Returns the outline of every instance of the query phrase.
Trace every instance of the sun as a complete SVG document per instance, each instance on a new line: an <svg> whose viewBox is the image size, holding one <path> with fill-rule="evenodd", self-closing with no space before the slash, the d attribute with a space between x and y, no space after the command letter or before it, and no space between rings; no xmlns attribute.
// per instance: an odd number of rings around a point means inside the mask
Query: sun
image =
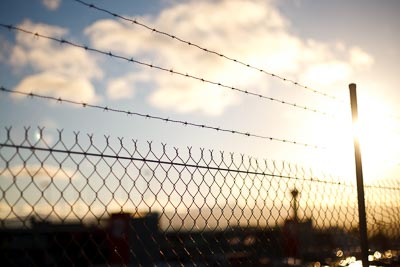
<svg viewBox="0 0 400 267"><path fill-rule="evenodd" d="M367 183L382 179L393 178L400 175L400 142L398 142L400 135L400 122L395 120L388 114L392 114L385 105L372 98L365 97L358 100L358 121L354 124L352 124L350 103L347 108L332 110L336 117L334 120L323 119L316 124L315 131L319 133L316 136L316 142L324 145L327 149L321 152L314 157L314 161L318 168L334 176L337 176L346 181L351 181L355 182L355 169L354 146L353 135L359 140L362 160L364 181Z"/></svg>
<svg viewBox="0 0 400 267"><path fill-rule="evenodd" d="M396 126L400 124L400 122L395 120L384 105L379 105L377 102L370 98L366 98L360 103L359 116L359 120L357 126L357 132L361 149L363 166L364 172L367 179L384 179L396 174L395 172L398 165L396 162L400 159L400 145L398 141L400 134Z"/></svg>

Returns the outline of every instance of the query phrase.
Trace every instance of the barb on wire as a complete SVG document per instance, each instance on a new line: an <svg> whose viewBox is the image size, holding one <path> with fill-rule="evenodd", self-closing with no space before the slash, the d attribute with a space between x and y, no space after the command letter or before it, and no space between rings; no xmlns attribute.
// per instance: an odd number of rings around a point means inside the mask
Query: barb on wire
<svg viewBox="0 0 400 267"><path fill-rule="evenodd" d="M294 85L312 92L316 94L324 96L336 100L340 100L335 96L331 95L325 92L319 91L308 86L302 84L292 79L286 78L282 76L265 70L229 56L223 54L218 52L204 47L200 45L190 41L185 40L172 34L165 32L149 26L141 22L136 19L131 19L108 10L86 2L81 0L73 0L88 7L89 7L108 14L112 16L131 23L135 24L153 32L159 34L166 36L172 39L188 45L199 49L207 53L213 54L225 59L236 63L246 67L278 79L284 82L290 83Z"/></svg>
<svg viewBox="0 0 400 267"><path fill-rule="evenodd" d="M61 44L65 44L69 45L86 50L87 51L91 51L122 60L128 61L128 62L145 66L180 76L190 78L198 81L203 82L242 93L260 98L265 100L274 102L293 107L299 109L312 112L318 114L333 118L335 118L335 115L322 111L302 105L271 97L260 94L246 90L241 89L236 87L227 85L222 83L210 80L197 76L167 68L144 62L131 58L126 57L121 55L115 54L94 48L84 45L78 44L68 40L45 35L25 29L20 28L12 25L8 25L1 23L0 24L1 27L22 32L27 34L31 34L38 38L42 38L50 40L57 42Z"/></svg>
<svg viewBox="0 0 400 267"><path fill-rule="evenodd" d="M121 113L128 115L132 115L141 117L149 119L153 119L162 121L180 124L184 126L191 126L200 128L213 130L221 132L225 132L244 136L251 137L273 141L296 145L318 149L326 149L326 147L319 146L317 145L299 142L292 140L260 135L231 129L228 129L191 122L174 119L147 114L131 111L113 108L107 106L103 106L80 102L69 99L65 99L60 97L55 97L46 95L42 95L31 92L30 93L8 89L2 86L0 88L0 92L7 92L5 93L24 95L33 98L33 97L55 101L59 103L67 103L75 105L82 107L88 107L101 110L106 111Z"/></svg>

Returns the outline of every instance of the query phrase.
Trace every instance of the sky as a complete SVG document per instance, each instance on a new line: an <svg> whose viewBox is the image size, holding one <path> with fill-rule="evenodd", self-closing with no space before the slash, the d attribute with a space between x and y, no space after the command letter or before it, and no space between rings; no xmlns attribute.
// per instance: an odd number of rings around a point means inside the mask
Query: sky
<svg viewBox="0 0 400 267"><path fill-rule="evenodd" d="M133 23L126 22L72 0L5 0L0 3L0 23L14 26L44 35L66 40L147 64L137 64L6 28L0 28L0 85L8 89L29 93L34 93L167 118L196 123L318 146L314 148L171 123L80 107L0 92L0 128L12 126L17 135L22 133L23 127L32 126L32 139L38 136L37 127L46 127L49 140L54 140L59 128L68 133L78 131L84 136L92 133L100 140L106 135L153 142L183 149L189 147L231 152L259 158L290 162L340 176L344 181L354 181L354 157L348 85L356 82L359 101L360 123L359 129L362 148L365 180L369 182L379 179L398 179L400 174L400 109L398 105L400 97L398 70L400 66L399 0L373 1L369 0L341 1L272 0L268 1L182 1L172 0L146 1L98 0L95 5L158 30L237 60L334 97L327 97L260 71L252 69L157 33ZM274 101L232 90L218 84L234 87L278 100ZM167 70L190 75L215 82L211 84L172 73ZM148 65L160 66L168 71L157 70ZM7 132L0 129L0 136L3 141ZM295 105L281 104L281 100Z"/></svg>

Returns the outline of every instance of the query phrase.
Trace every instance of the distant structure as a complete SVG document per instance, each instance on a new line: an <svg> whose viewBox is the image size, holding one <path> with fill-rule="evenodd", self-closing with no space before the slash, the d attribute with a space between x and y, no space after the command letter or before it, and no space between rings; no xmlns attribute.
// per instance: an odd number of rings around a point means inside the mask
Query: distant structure
<svg viewBox="0 0 400 267"><path fill-rule="evenodd" d="M293 196L293 202L292 200L293 206L293 220L294 222L298 222L299 221L298 218L298 207L297 198L299 194L299 192L295 187L291 192L292 198Z"/></svg>

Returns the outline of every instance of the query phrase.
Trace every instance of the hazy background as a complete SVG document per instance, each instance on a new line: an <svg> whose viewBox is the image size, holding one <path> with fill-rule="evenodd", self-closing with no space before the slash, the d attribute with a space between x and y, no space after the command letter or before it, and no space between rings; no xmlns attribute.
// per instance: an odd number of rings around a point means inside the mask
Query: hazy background
<svg viewBox="0 0 400 267"><path fill-rule="evenodd" d="M49 129L47 139L56 140L56 128L63 128L66 132L79 131L83 134L92 133L100 138L104 135L120 136L180 147L192 146L252 155L256 157L289 161L339 175L345 180L354 180L354 165L348 94L348 83L356 82L358 87L360 114L365 126L360 126L366 181L388 178L398 178L400 171L400 126L399 119L390 116L399 114L398 101L400 97L398 72L400 59L399 43L400 3L396 1L177 1L170 0L152 1L96 1L96 5L141 22L189 41L335 96L343 102L318 95L297 86L251 70L132 24L125 23L74 1L61 0L7 1L0 2L1 23L14 25L31 31L65 39L160 66L301 105L335 115L335 120L329 117L200 82L97 54L4 28L0 29L0 82L5 88L65 98L138 112L317 145L328 149L316 149L167 123L109 112L105 112L0 93L0 127L13 125L14 128L44 126ZM38 138L38 131L32 130L32 138Z"/></svg>

